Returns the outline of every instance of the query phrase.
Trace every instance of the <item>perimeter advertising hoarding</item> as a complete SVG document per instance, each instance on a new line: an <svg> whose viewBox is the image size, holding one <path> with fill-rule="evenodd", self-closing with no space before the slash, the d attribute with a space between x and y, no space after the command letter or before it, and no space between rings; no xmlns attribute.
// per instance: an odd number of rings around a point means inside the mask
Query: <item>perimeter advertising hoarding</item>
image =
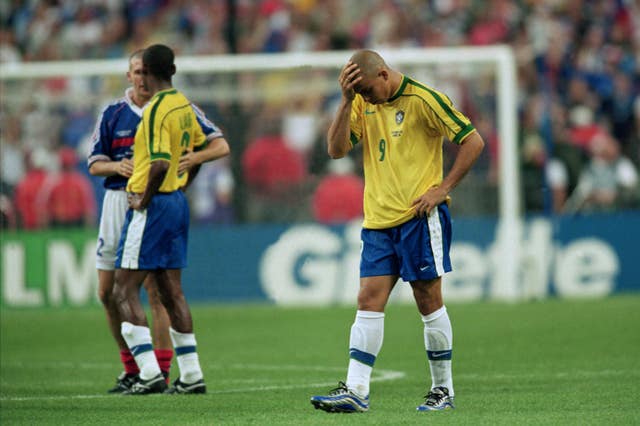
<svg viewBox="0 0 640 426"><path fill-rule="evenodd" d="M194 303L262 302L290 305L354 304L358 285L358 264L360 245L360 222L331 227L315 224L275 225L240 225L228 227L192 227L189 244L189 265L183 274L183 286L188 299ZM515 295L515 301L550 297L602 297L620 291L640 291L640 281L635 273L638 262L636 243L640 238L640 211L612 215L527 219L522 225L520 278L506 294ZM1 294L2 305L8 307L79 306L97 303L97 281L95 269L95 231L2 232ZM495 247L496 219L454 218L454 241L452 249L453 272L445 276L445 297L451 302L499 299L504 292L495 276L501 266L516 259L502 259ZM399 284L392 297L392 303L412 302L409 285Z"/></svg>

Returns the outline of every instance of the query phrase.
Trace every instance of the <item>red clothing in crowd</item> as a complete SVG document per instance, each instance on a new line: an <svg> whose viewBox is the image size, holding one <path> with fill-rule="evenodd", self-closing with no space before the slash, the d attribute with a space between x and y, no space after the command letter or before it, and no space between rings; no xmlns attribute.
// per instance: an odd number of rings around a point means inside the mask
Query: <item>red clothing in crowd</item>
<svg viewBox="0 0 640 426"><path fill-rule="evenodd" d="M68 226L91 225L94 220L96 212L96 204L95 195L90 182L86 176L76 170L77 158L72 148L64 147L59 150L59 158L62 169L59 174L51 176L45 183L38 200L44 205L46 224L54 226Z"/></svg>
<svg viewBox="0 0 640 426"><path fill-rule="evenodd" d="M360 177L353 175L328 175L321 181L316 190L313 197L313 211L315 219L322 223L329 224L342 223L363 216L363 203L364 183Z"/></svg>
<svg viewBox="0 0 640 426"><path fill-rule="evenodd" d="M48 176L48 172L42 169L31 169L19 183L15 189L14 198L15 204L20 220L21 226L26 229L35 229L43 226L43 217L42 206L36 202L39 192Z"/></svg>
<svg viewBox="0 0 640 426"><path fill-rule="evenodd" d="M76 171L63 171L56 177L52 178L51 186L44 190L43 199L48 224L53 225L71 226L84 224L88 225L92 223L94 219L96 211L96 207L95 196L91 185L86 176Z"/></svg>
<svg viewBox="0 0 640 426"><path fill-rule="evenodd" d="M272 194L284 191L293 185L301 183L306 178L306 169L304 160L301 154L289 147L281 136L265 136L255 140L245 151L242 160L243 171L246 183L255 190L268 192Z"/></svg>

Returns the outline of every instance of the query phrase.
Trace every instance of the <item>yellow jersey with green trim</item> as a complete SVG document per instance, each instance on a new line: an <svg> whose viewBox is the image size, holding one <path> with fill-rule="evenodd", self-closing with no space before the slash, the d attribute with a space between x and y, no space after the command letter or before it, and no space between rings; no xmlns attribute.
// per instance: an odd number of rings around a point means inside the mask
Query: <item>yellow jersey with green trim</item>
<svg viewBox="0 0 640 426"><path fill-rule="evenodd" d="M364 220L363 227L371 229L383 229L399 225L414 217L412 202L433 186L441 183L443 178L443 138L459 144L475 130L469 119L457 110L447 96L432 88L404 76L396 93L387 102L380 104L368 104L358 93L353 101L350 122L350 138L353 145L362 142L365 181L364 202Z"/></svg>
<svg viewBox="0 0 640 426"><path fill-rule="evenodd" d="M196 150L206 144L206 138L198 122L193 108L188 99L174 88L157 92L144 109L141 121L136 131L133 151L134 171L127 184L127 191L137 193L143 193L147 185L151 163L155 161L169 161L170 165L166 175L160 187L158 192L174 192L186 184L188 176L188 172L178 175L179 158L187 151Z"/></svg>

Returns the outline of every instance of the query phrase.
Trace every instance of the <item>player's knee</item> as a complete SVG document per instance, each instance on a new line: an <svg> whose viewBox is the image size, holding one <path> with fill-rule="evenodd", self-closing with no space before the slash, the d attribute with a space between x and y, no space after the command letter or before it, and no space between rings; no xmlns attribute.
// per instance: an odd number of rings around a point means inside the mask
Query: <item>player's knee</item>
<svg viewBox="0 0 640 426"><path fill-rule="evenodd" d="M125 288L121 285L115 284L111 296L111 303L117 305L127 300L127 293Z"/></svg>
<svg viewBox="0 0 640 426"><path fill-rule="evenodd" d="M110 307L113 302L113 287L110 287L106 288L100 287L98 290L98 295L99 299L104 307Z"/></svg>
<svg viewBox="0 0 640 426"><path fill-rule="evenodd" d="M386 298L382 297L378 294L367 292L359 292L357 300L358 310L382 312L386 304Z"/></svg>

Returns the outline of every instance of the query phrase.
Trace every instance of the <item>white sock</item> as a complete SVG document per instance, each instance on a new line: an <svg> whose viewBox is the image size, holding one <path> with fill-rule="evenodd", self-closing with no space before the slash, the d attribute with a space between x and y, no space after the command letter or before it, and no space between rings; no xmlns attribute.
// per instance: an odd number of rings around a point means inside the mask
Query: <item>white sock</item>
<svg viewBox="0 0 640 426"><path fill-rule="evenodd" d="M454 396L451 365L452 343L453 338L451 323L445 305L439 309L428 315L423 315L422 320L424 324L424 338L432 379L432 388L439 386L443 386L447 388L450 396Z"/></svg>
<svg viewBox="0 0 640 426"><path fill-rule="evenodd" d="M384 331L384 312L362 311L358 309L355 320L351 328L349 348L350 354L350 358L347 376L347 387L360 396L368 396L371 373L377 356L382 346Z"/></svg>
<svg viewBox="0 0 640 426"><path fill-rule="evenodd" d="M121 333L130 350L134 357L140 371L139 375L141 379L146 380L150 379L161 373L160 368L153 350L151 335L150 330L148 327L134 325L128 322L121 322Z"/></svg>
<svg viewBox="0 0 640 426"><path fill-rule="evenodd" d="M180 373L180 380L182 383L191 384L203 378L203 375L196 350L196 341L194 333L179 333L170 327L170 336L173 344Z"/></svg>

